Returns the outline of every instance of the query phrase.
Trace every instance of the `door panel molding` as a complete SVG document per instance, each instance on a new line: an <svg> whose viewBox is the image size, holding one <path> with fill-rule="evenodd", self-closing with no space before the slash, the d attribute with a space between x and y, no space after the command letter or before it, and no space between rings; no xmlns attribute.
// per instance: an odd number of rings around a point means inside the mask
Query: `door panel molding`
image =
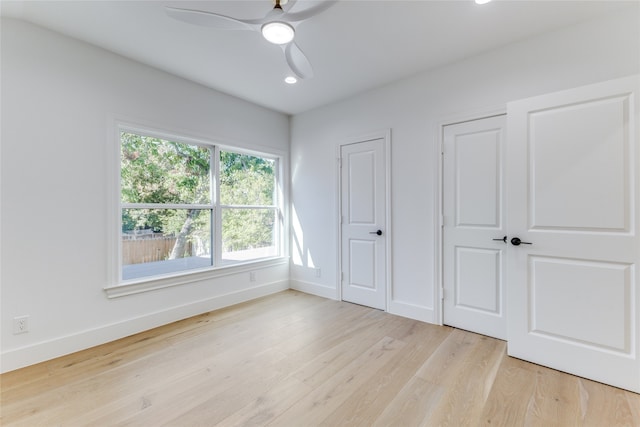
<svg viewBox="0 0 640 427"><path fill-rule="evenodd" d="M498 188L503 185L501 181L501 164L502 151L500 147L503 129L487 129L480 131L458 136L456 142L456 149L453 160L455 167L455 223L457 227L464 227L501 228L503 222L502 213L500 208L501 200L492 200L487 203L486 198L501 194ZM467 176L464 172L472 168L477 169L480 163L483 169L472 176Z"/></svg>
<svg viewBox="0 0 640 427"><path fill-rule="evenodd" d="M528 132L529 168L536 173L531 176L529 204L534 208L529 212L529 229L598 232L629 232L633 195L630 191L630 175L629 154L633 148L633 133L629 130L633 123L631 103L631 93L618 96L607 96L575 104L565 105L528 112ZM571 191L578 185L589 188L588 192ZM583 154L576 158L577 151ZM538 169L537 163L544 165ZM575 126L576 121L582 124Z"/></svg>
<svg viewBox="0 0 640 427"><path fill-rule="evenodd" d="M633 290L633 265L589 260L539 256L530 256L528 261L531 274L528 292L531 296L529 303L529 333L541 337L547 337L572 344L583 345L598 350L614 351L632 357L631 339L632 335L629 320L637 316L630 297ZM582 302L579 313L571 317L566 317L566 305L575 304L577 297L588 292L591 298ZM541 306L545 309L544 317L536 315ZM609 311L605 307L619 307L621 310ZM611 326L605 329L603 325Z"/></svg>
<svg viewBox="0 0 640 427"><path fill-rule="evenodd" d="M494 249L457 246L454 255L456 268L454 282L454 304L459 308L481 312L485 314L499 317L504 314L501 299L495 297L498 293L497 289L494 290L494 296L488 293L474 292L473 288L465 286L465 282L473 280L479 280L485 283L483 289L494 287L504 288L504 284L498 274L502 269L502 252ZM474 275L465 274L462 268L466 265L475 261L484 267L476 270Z"/></svg>

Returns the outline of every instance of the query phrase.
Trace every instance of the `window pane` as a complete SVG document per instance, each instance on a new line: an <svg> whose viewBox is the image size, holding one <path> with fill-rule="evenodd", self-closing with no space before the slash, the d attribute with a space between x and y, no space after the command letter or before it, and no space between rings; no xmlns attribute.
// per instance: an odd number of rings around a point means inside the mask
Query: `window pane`
<svg viewBox="0 0 640 427"><path fill-rule="evenodd" d="M125 132L121 132L121 200L125 203L183 203L187 204L198 203L206 204L211 202L210 179L210 149L201 146L184 144Z"/></svg>
<svg viewBox="0 0 640 427"><path fill-rule="evenodd" d="M222 213L222 260L226 263L243 261L273 256L277 256L278 252L275 238L276 210L272 209L257 209L223 208Z"/></svg>
<svg viewBox="0 0 640 427"><path fill-rule="evenodd" d="M242 154L220 151L220 200L222 205L275 205L274 189L275 187L274 160Z"/></svg>
<svg viewBox="0 0 640 427"><path fill-rule="evenodd" d="M166 274L187 270L208 267L212 265L211 249L211 210L181 209L122 209L122 250L123 280Z"/></svg>

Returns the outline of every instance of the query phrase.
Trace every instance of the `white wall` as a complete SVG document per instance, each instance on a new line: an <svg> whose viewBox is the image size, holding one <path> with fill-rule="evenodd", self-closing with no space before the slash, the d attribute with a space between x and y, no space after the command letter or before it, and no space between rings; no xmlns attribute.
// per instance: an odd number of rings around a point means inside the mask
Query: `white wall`
<svg viewBox="0 0 640 427"><path fill-rule="evenodd" d="M257 270L255 282L250 283L248 272L130 296L108 299L102 289L108 285L108 223L109 219L107 185L111 171L107 169L106 152L114 115L138 122L156 124L162 129L202 139L212 139L256 149L270 148L287 153L289 146L289 117L217 92L80 42L16 20L3 19L1 31L2 148L1 167L1 330L3 371L30 364L243 300L288 288L288 264ZM12 318L29 314L30 333L12 335Z"/></svg>
<svg viewBox="0 0 640 427"><path fill-rule="evenodd" d="M637 3L632 9L594 21L523 41L371 91L335 104L294 116L291 127L292 192L293 223L299 222L299 231L293 233L291 278L293 287L327 296L337 296L337 200L336 145L348 138L387 128L392 130L392 164L391 168L392 230L386 234L392 238L392 291L391 312L431 322L438 321L439 302L434 301L437 252L434 244L436 225L437 165L440 157L437 149L439 124L451 117L463 117L469 113L504 108L509 101L632 74L640 72L640 29ZM320 278L315 278L309 259L322 273ZM303 242L298 249L297 239Z"/></svg>

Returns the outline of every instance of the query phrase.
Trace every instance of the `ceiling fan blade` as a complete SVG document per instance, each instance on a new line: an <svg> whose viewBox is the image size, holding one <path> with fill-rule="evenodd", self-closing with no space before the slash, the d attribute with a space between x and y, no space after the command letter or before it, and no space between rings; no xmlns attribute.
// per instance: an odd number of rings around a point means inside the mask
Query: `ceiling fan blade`
<svg viewBox="0 0 640 427"><path fill-rule="evenodd" d="M291 13L287 12L285 15L285 19L289 22L299 22L307 19L326 10L335 4L339 0L326 0L314 6L298 12Z"/></svg>
<svg viewBox="0 0 640 427"><path fill-rule="evenodd" d="M287 12L293 8L297 1L298 0L288 0L283 8L285 9L285 12Z"/></svg>
<svg viewBox="0 0 640 427"><path fill-rule="evenodd" d="M210 12L190 9L175 8L166 6L165 9L167 14L171 17L178 20L192 24L211 27L224 30L259 30L261 24L264 19L238 19Z"/></svg>
<svg viewBox="0 0 640 427"><path fill-rule="evenodd" d="M282 46L288 66L297 77L301 79L307 79L313 77L313 69L309 61L305 55L295 42L292 42Z"/></svg>

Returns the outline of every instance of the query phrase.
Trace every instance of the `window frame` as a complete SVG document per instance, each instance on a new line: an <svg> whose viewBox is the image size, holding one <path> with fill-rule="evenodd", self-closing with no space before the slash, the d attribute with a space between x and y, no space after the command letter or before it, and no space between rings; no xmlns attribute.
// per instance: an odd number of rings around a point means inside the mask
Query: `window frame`
<svg viewBox="0 0 640 427"><path fill-rule="evenodd" d="M111 223L109 227L108 247L110 262L107 286L103 288L109 298L116 297L205 280L288 263L288 242L284 232L288 227L287 202L286 198L288 193L285 173L288 160L286 152L267 147L249 148L236 144L223 144L214 140L184 136L185 132L173 132L158 130L158 126L142 126L116 119L109 138L108 173L114 175L109 181ZM211 234L212 266L169 273L123 280L122 245L122 210L128 208L156 208L179 209L192 208L210 210L211 220ZM121 196L121 132L126 132L185 144L202 146L210 149L211 181L211 204L173 204L123 203ZM264 158L274 161L275 197L274 205L261 206L255 205L240 205L236 208L265 209L273 209L276 213L276 220L274 226L274 240L278 255L229 263L222 263L222 209L237 207L233 205L224 205L220 203L220 151L224 151Z"/></svg>

